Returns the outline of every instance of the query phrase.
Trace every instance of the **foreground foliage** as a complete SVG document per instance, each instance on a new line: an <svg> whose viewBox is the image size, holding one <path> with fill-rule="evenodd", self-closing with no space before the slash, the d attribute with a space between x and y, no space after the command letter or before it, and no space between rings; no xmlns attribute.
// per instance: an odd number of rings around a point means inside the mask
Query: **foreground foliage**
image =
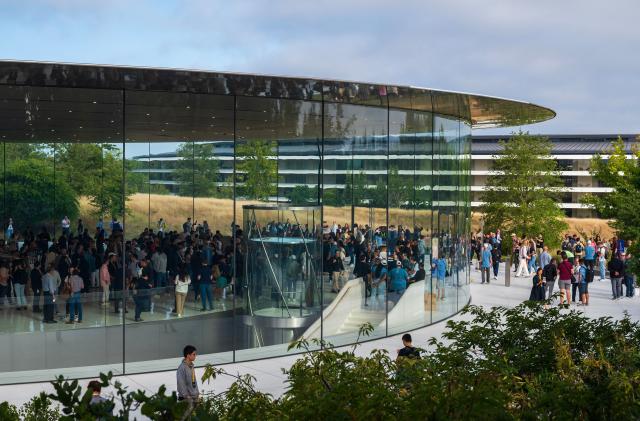
<svg viewBox="0 0 640 421"><path fill-rule="evenodd" d="M326 349L318 352L305 352L287 372L288 388L279 399L257 391L250 376L239 376L231 387L222 393L206 395L191 420L259 419L264 420L382 420L420 419L439 420L482 419L492 420L533 419L627 420L640 418L640 325L626 317L620 321L609 318L590 319L578 312L543 308L535 303L525 303L512 309L468 307L462 320L450 321L441 340L431 339L421 359L404 359L397 361L384 350L377 350L365 357L357 356L357 345L347 350ZM54 383L57 392L48 397L60 403L62 420L82 419L128 419L131 410L139 409L147 417L158 420L175 420L184 410L184 404L176 400L175 394L168 395L164 387L151 396L142 391L128 392L108 375L101 375L102 384L115 387L116 415L110 418L105 413L114 405L110 402L103 407L89 407L90 394L83 391L77 382L67 382L61 378ZM202 381L228 374L223 370L208 366ZM291 346L303 350L323 344L300 340ZM0 410L3 419L19 419L8 416L11 407L5 404ZM368 325L361 329L362 335L370 332L372 327Z"/></svg>

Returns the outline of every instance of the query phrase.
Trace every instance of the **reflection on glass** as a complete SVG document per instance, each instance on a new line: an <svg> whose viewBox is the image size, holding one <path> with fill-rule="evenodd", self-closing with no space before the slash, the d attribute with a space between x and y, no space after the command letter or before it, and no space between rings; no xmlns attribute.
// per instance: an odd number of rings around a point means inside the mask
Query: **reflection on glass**
<svg viewBox="0 0 640 421"><path fill-rule="evenodd" d="M201 355L198 361L218 363L284 355L291 340L320 338L337 345L353 342L364 323L372 324L374 337L404 332L450 316L469 301L469 276L466 257L469 225L470 124L458 118L470 106L453 97L415 96L410 90L376 85L335 82L321 86L288 84L233 86L244 93L265 92L265 96L233 96L216 84L212 94L134 90L118 91L65 88L0 87L1 130L2 222L0 265L0 302L11 309L0 323L0 335L13 335L0 342L2 381L15 381L25 370L60 369L65 374L90 376L105 368L129 373L172 368L183 344L194 343ZM45 292L43 280L51 267L62 279L55 287L55 304ZM33 353L28 367L14 350L17 340ZM77 275L76 290L66 291L65 280ZM3 284L4 273L13 273L12 281ZM73 366L90 366L85 372Z"/></svg>

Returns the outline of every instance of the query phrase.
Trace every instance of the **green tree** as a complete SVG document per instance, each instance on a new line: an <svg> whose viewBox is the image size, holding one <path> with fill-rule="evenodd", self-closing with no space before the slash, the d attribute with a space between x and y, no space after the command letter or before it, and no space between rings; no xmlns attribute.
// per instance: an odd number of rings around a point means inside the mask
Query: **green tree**
<svg viewBox="0 0 640 421"><path fill-rule="evenodd" d="M215 155L215 145L210 143L187 142L180 145L176 151L179 158L175 172L175 179L179 182L178 190L178 194L182 196L209 197L220 197L220 190L217 185L219 170L219 162Z"/></svg>
<svg viewBox="0 0 640 421"><path fill-rule="evenodd" d="M602 217L612 220L609 225L616 230L620 238L632 241L629 247L632 258L631 265L633 272L640 275L640 167L639 163L640 152L635 145L630 152L634 159L626 159L628 152L622 139L618 138L607 152L610 157L605 160L600 153L592 158L590 173L605 187L611 187L613 191L605 195L598 196L594 195L589 195L584 198L584 203L593 205Z"/></svg>
<svg viewBox="0 0 640 421"><path fill-rule="evenodd" d="M35 228L41 224L47 224L58 220L65 215L72 219L76 218L79 212L78 202L75 193L69 184L63 179L54 181L52 166L44 160L36 158L28 158L9 162L5 170L5 188L0 190L7 218L13 218L18 230L22 230L28 226Z"/></svg>
<svg viewBox="0 0 640 421"><path fill-rule="evenodd" d="M567 225L564 221L564 213L558 204L560 200L562 181L559 176L557 163L551 156L552 144L547 138L518 131L506 142L499 142L503 150L502 155L494 156L492 172L488 177L485 190L481 199L484 203L481 208L484 215L485 226L493 230L500 228L507 232L513 232L521 236L533 237L541 234L547 243L554 245L559 243L561 234Z"/></svg>
<svg viewBox="0 0 640 421"><path fill-rule="evenodd" d="M122 152L118 145L107 143L59 143L51 146L55 154L56 183L60 180L64 180L78 196L88 197L90 202L95 207L94 214L101 216L115 216L120 218L123 214L124 207L122 191L123 164L127 174L124 200L126 201L131 194L140 190L140 186L144 183L145 175L131 171L140 164L129 160L123 161Z"/></svg>
<svg viewBox="0 0 640 421"><path fill-rule="evenodd" d="M298 205L305 205L314 204L318 201L317 194L317 188L311 188L306 185L296 185L289 193L289 199L291 204Z"/></svg>
<svg viewBox="0 0 640 421"><path fill-rule="evenodd" d="M101 216L121 218L125 210L125 202L133 191L132 187L125 185L124 198L123 195L123 163L121 151L117 147L110 145L106 145L103 149L101 167L99 173L95 172L87 189L91 191L87 191L90 202L95 208L95 213Z"/></svg>
<svg viewBox="0 0 640 421"><path fill-rule="evenodd" d="M412 201L413 185L413 176L401 176L397 168L389 168L388 173L389 187L388 185L389 193L388 191L389 199L389 207L400 208L410 206L410 202Z"/></svg>
<svg viewBox="0 0 640 421"><path fill-rule="evenodd" d="M261 140L255 139L240 143L236 145L236 155L237 159L236 168L238 187L241 195L248 199L254 199L264 201L277 194L277 160L273 159L276 143L272 141Z"/></svg>

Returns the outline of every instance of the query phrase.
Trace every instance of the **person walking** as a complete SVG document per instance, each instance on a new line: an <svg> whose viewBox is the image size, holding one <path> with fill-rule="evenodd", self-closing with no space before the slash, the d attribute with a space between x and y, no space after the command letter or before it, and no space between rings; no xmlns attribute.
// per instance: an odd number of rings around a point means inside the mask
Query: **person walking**
<svg viewBox="0 0 640 421"><path fill-rule="evenodd" d="M562 260L558 267L559 279L558 283L560 291L560 299L559 306L565 305L565 301L567 306L571 303L571 297L570 293L571 279L573 272L573 265L568 261L567 254L563 251L561 254Z"/></svg>
<svg viewBox="0 0 640 421"><path fill-rule="evenodd" d="M620 258L620 254L615 254L609 262L608 265L608 269L610 273L612 289L613 296L612 300L616 300L622 297L622 281L624 277L624 264Z"/></svg>
<svg viewBox="0 0 640 421"><path fill-rule="evenodd" d="M492 265L492 258L491 253L488 248L488 243L484 243L482 247L481 262L481 275L482 279L481 284L488 283L490 282L490 272Z"/></svg>
<svg viewBox="0 0 640 421"><path fill-rule="evenodd" d="M183 350L183 359L176 372L177 388L178 400L187 402L187 406L186 410L181 420L185 420L189 418L199 400L199 391L197 383L197 379L194 362L196 358L197 351L195 347L191 345L186 345Z"/></svg>
<svg viewBox="0 0 640 421"><path fill-rule="evenodd" d="M519 248L518 257L519 255L519 263L517 272L515 277L529 277L530 275L527 266L527 261L529 250L528 245L528 241L524 240Z"/></svg>

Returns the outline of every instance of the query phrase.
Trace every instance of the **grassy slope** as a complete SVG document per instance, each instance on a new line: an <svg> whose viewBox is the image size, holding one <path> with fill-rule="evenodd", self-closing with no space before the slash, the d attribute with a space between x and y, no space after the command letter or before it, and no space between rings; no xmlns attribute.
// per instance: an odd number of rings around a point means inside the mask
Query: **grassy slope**
<svg viewBox="0 0 640 421"><path fill-rule="evenodd" d="M229 233L230 224L233 219L233 202L228 199L202 198L194 198L154 194L133 194L127 204L129 211L125 220L128 232L138 233L142 231L150 221L151 225L154 229L160 216L166 220L169 229L180 229L186 218L193 215L199 221L207 220L212 230L219 230L225 234ZM573 233L583 231L589 234L594 230L600 230L601 236L608 238L612 236L613 232L605 220L592 219L566 218L569 228L568 232ZM355 221L360 224L369 224L371 219L374 226L386 225L386 213L384 209L377 208L371 211L366 208L355 208ZM324 220L331 225L334 221L340 225L351 220L350 207L337 208L333 207L324 207ZM412 221L414 210L395 209L390 211L389 224L404 225ZM92 213L92 207L84 197L80 199L81 216L87 227L95 227L96 218ZM416 222L423 226L430 226L431 212L423 210L415 211ZM248 201L237 201L236 206L237 219L242 226L242 205L256 203ZM475 231L479 225L479 215L474 213L472 222ZM311 223L309 219L300 223ZM441 224L447 223L443 220Z"/></svg>

